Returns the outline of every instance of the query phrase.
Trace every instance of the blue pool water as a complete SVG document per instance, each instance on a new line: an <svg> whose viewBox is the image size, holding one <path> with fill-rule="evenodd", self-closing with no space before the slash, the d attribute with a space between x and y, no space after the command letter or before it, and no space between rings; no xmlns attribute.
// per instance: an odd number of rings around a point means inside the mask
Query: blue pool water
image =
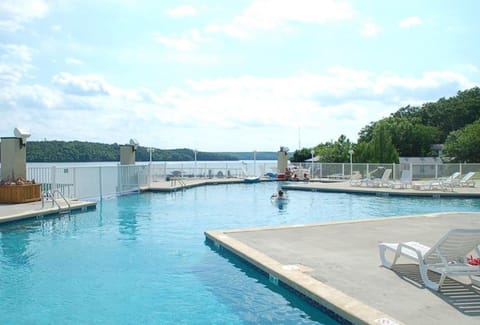
<svg viewBox="0 0 480 325"><path fill-rule="evenodd" d="M184 192L135 194L102 201L93 211L0 225L0 324L292 324L337 324L334 320L285 289L273 285L263 276L233 256L221 254L205 244L204 230L307 223L447 211L480 211L480 200L382 197L314 192L288 191L290 202L280 209L269 201L278 184L273 183L219 185L193 188Z"/></svg>

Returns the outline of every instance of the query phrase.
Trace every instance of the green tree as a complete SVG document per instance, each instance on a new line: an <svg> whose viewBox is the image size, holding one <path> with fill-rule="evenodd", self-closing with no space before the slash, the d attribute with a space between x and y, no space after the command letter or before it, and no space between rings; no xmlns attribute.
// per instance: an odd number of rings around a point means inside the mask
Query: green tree
<svg viewBox="0 0 480 325"><path fill-rule="evenodd" d="M292 157L289 159L293 162L303 162L310 158L311 158L311 150L313 149L303 148L299 150L295 150Z"/></svg>
<svg viewBox="0 0 480 325"><path fill-rule="evenodd" d="M387 124L387 126L392 139L392 143L398 151L399 156L410 157L418 156L422 157L427 156L433 156L437 153L431 149L431 144L435 143L439 143L440 136L440 132L437 127L423 125L417 122L417 119L404 117L392 117L382 121Z"/></svg>
<svg viewBox="0 0 480 325"><path fill-rule="evenodd" d="M376 123L372 133L372 140L368 142L362 142L357 145L355 149L355 156L357 157L357 161L372 163L387 163L398 162L399 157L398 152L392 142L388 122L384 120Z"/></svg>
<svg viewBox="0 0 480 325"><path fill-rule="evenodd" d="M450 133L445 142L444 149L444 154L456 162L479 163L480 161L480 136L479 138L480 130L480 119L475 122L468 125L464 128Z"/></svg>
<svg viewBox="0 0 480 325"><path fill-rule="evenodd" d="M399 158L398 152L392 142L392 138L390 132L386 123L378 123L373 131L373 138L370 143L372 152L371 162L385 163L389 163L398 162Z"/></svg>
<svg viewBox="0 0 480 325"><path fill-rule="evenodd" d="M350 141L346 136L342 134L335 142L327 142L323 144L320 144L315 147L315 155L320 157L321 162L330 162L334 163L349 162L349 155L348 151L352 148L353 144Z"/></svg>
<svg viewBox="0 0 480 325"><path fill-rule="evenodd" d="M373 155L371 148L371 147L368 142L360 142L354 146L354 154L353 158L355 162L370 162L371 158Z"/></svg>

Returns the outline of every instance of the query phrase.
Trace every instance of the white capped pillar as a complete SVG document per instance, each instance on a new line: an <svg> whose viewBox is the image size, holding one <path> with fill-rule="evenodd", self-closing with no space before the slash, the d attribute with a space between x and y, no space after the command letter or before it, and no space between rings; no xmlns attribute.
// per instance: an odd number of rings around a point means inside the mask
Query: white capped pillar
<svg viewBox="0 0 480 325"><path fill-rule="evenodd" d="M277 166L278 173L285 173L288 167L288 149L289 148L281 146L283 147L280 147L280 151L278 151L278 155Z"/></svg>
<svg viewBox="0 0 480 325"><path fill-rule="evenodd" d="M129 144L125 145L120 145L120 165L134 165L135 163L135 158L136 146L134 145Z"/></svg>
<svg viewBox="0 0 480 325"><path fill-rule="evenodd" d="M1 180L15 180L20 177L26 178L26 144L25 139L16 137L1 137Z"/></svg>

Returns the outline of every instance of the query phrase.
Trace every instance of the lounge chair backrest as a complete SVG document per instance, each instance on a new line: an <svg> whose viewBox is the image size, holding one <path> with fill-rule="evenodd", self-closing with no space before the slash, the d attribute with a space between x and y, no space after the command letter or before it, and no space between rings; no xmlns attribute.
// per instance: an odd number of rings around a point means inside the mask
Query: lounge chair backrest
<svg viewBox="0 0 480 325"><path fill-rule="evenodd" d="M456 179L460 176L461 173L460 172L456 172L454 173L446 179L448 180L446 181L452 181Z"/></svg>
<svg viewBox="0 0 480 325"><path fill-rule="evenodd" d="M381 179L384 181L388 181L392 172L392 169L386 169L383 174Z"/></svg>
<svg viewBox="0 0 480 325"><path fill-rule="evenodd" d="M401 172L401 176L400 178L401 182L411 182L412 180L412 174L410 170L404 170Z"/></svg>
<svg viewBox="0 0 480 325"><path fill-rule="evenodd" d="M425 255L424 260L426 264L443 263L442 257L447 262L464 262L466 257L470 253L480 245L480 229L454 229L449 231L446 235L439 240L436 245L431 248Z"/></svg>
<svg viewBox="0 0 480 325"><path fill-rule="evenodd" d="M470 172L466 174L465 174L463 178L459 181L462 182L466 182L470 180L475 174L475 172Z"/></svg>

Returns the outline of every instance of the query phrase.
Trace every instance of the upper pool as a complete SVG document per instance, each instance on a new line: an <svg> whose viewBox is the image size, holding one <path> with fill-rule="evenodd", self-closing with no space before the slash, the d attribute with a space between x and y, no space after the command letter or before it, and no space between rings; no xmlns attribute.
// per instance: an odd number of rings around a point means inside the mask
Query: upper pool
<svg viewBox="0 0 480 325"><path fill-rule="evenodd" d="M204 243L204 230L319 222L449 211L480 211L480 199L448 199L381 197L332 193L289 191L290 203L281 209L270 202L270 196L279 185L274 183L199 186L184 192L135 194L102 201L94 211L0 225L0 324L34 323L39 324L65 323L134 324L305 324L312 323L337 324L332 319L281 287L272 286L265 278L233 256L221 256Z"/></svg>

